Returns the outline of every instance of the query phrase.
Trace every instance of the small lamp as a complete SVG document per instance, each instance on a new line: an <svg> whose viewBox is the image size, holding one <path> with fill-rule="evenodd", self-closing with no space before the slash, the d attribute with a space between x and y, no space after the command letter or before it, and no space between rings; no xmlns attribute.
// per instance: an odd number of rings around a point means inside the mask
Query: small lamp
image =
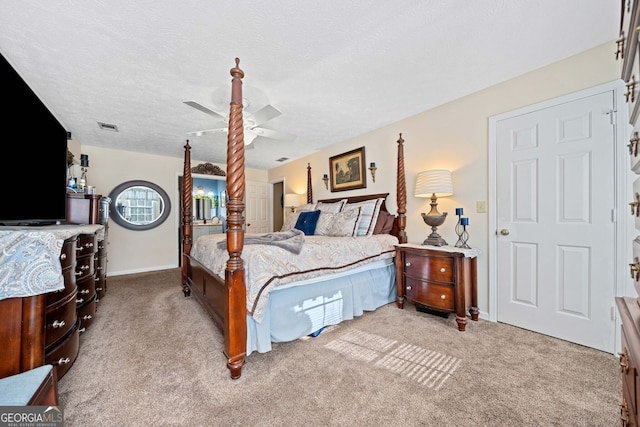
<svg viewBox="0 0 640 427"><path fill-rule="evenodd" d="M447 215L447 211L441 214L437 209L437 197L445 197L453 194L453 188L450 170L431 170L420 172L417 177L414 197L430 197L431 201L431 211L427 214L421 213L424 222L431 227L432 231L430 235L424 240L423 245L444 246L448 244L437 232L437 227L443 224Z"/></svg>
<svg viewBox="0 0 640 427"><path fill-rule="evenodd" d="M300 198L298 194L285 194L284 199L284 203L285 207L289 207L291 210L291 212L295 212L295 208L299 206L300 206Z"/></svg>

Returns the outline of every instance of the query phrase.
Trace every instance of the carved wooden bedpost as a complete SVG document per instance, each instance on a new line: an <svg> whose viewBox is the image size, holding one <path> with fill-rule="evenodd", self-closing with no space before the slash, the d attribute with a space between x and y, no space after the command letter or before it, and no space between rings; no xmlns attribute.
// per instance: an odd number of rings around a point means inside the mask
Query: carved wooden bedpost
<svg viewBox="0 0 640 427"><path fill-rule="evenodd" d="M190 252L192 244L192 179L190 165L190 147L188 139L185 144L183 179L183 185L182 204L183 208L182 217L182 242L183 246L182 259L182 276L183 292L185 296L190 296L190 289L187 285L188 277L188 271L189 263L186 257Z"/></svg>
<svg viewBox="0 0 640 427"><path fill-rule="evenodd" d="M311 174L311 168L310 163L308 163L307 170L307 203L309 204L313 203L312 183Z"/></svg>
<svg viewBox="0 0 640 427"><path fill-rule="evenodd" d="M241 256L244 242L244 226L245 163L244 129L242 111L242 80L244 73L239 67L239 59L236 57L236 66L230 70L232 78L232 89L229 120L227 151L227 177L226 186L228 197L227 209L228 213L227 219L228 227L226 235L229 258L226 264L225 281L229 295L224 335L225 339L225 354L227 358L227 367L230 371L232 380L241 377L241 370L245 362L246 350L246 295L244 267Z"/></svg>
<svg viewBox="0 0 640 427"><path fill-rule="evenodd" d="M405 229L406 227L406 188L405 173L404 154L403 145L404 141L400 132L398 141L397 158L397 211L398 237L400 243L407 243L407 237Z"/></svg>

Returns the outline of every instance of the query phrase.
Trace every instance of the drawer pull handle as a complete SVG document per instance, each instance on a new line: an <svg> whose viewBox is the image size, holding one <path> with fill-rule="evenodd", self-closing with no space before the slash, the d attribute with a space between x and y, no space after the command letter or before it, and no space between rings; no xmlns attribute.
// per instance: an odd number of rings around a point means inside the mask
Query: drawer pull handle
<svg viewBox="0 0 640 427"><path fill-rule="evenodd" d="M77 302L75 303L80 304L84 302L84 299L82 298L80 298L75 301Z"/></svg>
<svg viewBox="0 0 640 427"><path fill-rule="evenodd" d="M628 349L625 347L622 353L618 353L619 357L619 363L621 368L621 372L625 374L628 373L629 365Z"/></svg>
<svg viewBox="0 0 640 427"><path fill-rule="evenodd" d="M441 269L440 267L440 272L442 273L446 272L446 270L443 266Z"/></svg>
<svg viewBox="0 0 640 427"><path fill-rule="evenodd" d="M61 260L66 260L67 257L65 253L62 253L60 257Z"/></svg>
<svg viewBox="0 0 640 427"><path fill-rule="evenodd" d="M75 276L80 276L84 274L82 271L77 271L73 274L75 274Z"/></svg>
<svg viewBox="0 0 640 427"><path fill-rule="evenodd" d="M81 328L77 331L80 333L84 333L86 330L86 328L84 327L82 328Z"/></svg>
<svg viewBox="0 0 640 427"><path fill-rule="evenodd" d="M97 291L101 291L104 289L101 287L97 287L96 289Z"/></svg>
<svg viewBox="0 0 640 427"><path fill-rule="evenodd" d="M635 131L632 138L629 140L629 144L627 146L629 149L629 155L636 157L637 157L638 153L638 146L640 141L640 137L637 131Z"/></svg>
<svg viewBox="0 0 640 427"><path fill-rule="evenodd" d="M634 103L635 101L635 75L632 75L630 80L627 84L626 82L627 92L626 91L624 95L625 95L625 101L628 103Z"/></svg>
<svg viewBox="0 0 640 427"><path fill-rule="evenodd" d="M631 278L635 280L636 281L640 280L640 262L638 258L639 257L634 257L634 262L629 264L630 268Z"/></svg>
<svg viewBox="0 0 640 427"><path fill-rule="evenodd" d="M92 319L92 315L86 315L81 318L84 320L88 320Z"/></svg>
<svg viewBox="0 0 640 427"><path fill-rule="evenodd" d="M629 204L631 208L631 215L638 217L640 216L640 194L636 192L634 196L634 201L629 203Z"/></svg>
<svg viewBox="0 0 640 427"><path fill-rule="evenodd" d="M624 397L622 401L619 405L620 411L620 417L621 425L625 427L629 425L629 412L628 405Z"/></svg>
<svg viewBox="0 0 640 427"><path fill-rule="evenodd" d="M82 289L80 292L80 294L86 294L90 293L90 290L88 289Z"/></svg>
<svg viewBox="0 0 640 427"><path fill-rule="evenodd" d="M410 291L412 288L411 286L406 286L406 290Z"/></svg>
<svg viewBox="0 0 640 427"><path fill-rule="evenodd" d="M62 365L70 363L71 359L68 357L64 358L60 358L55 364L60 365Z"/></svg>
<svg viewBox="0 0 640 427"><path fill-rule="evenodd" d="M447 299L446 298L446 295L444 294L443 294L439 297L443 300Z"/></svg>
<svg viewBox="0 0 640 427"><path fill-rule="evenodd" d="M64 326L65 325L65 321L64 320L60 321L56 320L52 323L52 327L55 328L60 328Z"/></svg>
<svg viewBox="0 0 640 427"><path fill-rule="evenodd" d="M82 270L86 270L92 268L88 265L83 265L79 268Z"/></svg>
<svg viewBox="0 0 640 427"><path fill-rule="evenodd" d="M411 262L408 262L408 260L405 264L406 267L410 267L411 266Z"/></svg>

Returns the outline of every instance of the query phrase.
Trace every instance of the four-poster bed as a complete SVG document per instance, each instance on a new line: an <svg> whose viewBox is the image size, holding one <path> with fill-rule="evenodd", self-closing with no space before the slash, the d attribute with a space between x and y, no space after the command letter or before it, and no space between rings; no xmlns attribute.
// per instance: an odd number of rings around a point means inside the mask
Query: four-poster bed
<svg viewBox="0 0 640 427"><path fill-rule="evenodd" d="M270 351L272 342L290 341L321 330L325 326L338 323L396 300L394 244L406 242L406 192L402 135L398 140L397 189L397 216L388 213L385 201L388 193L320 200L313 204L311 180L311 165L307 167L307 207L321 216L342 215L345 226L353 218L353 234L307 235L296 228L261 236L245 234L243 226L245 179L243 122L242 115L242 80L244 74L236 57L236 66L231 69L232 83L227 151L227 235L204 236L193 242L191 161L189 142L185 146L182 198L182 229L183 243L182 285L185 296L194 295L210 315L224 336L224 352L232 379L239 378L247 355L254 351ZM377 221L387 221L390 231L382 230ZM331 258L332 264L322 264Z"/></svg>

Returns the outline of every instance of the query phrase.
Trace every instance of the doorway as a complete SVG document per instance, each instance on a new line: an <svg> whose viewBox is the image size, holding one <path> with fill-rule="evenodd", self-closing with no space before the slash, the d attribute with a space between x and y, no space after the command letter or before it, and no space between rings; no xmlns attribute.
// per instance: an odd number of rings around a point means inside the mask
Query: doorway
<svg viewBox="0 0 640 427"><path fill-rule="evenodd" d="M494 193L490 232L496 234L490 238L490 291L491 319L611 353L615 352L617 331L614 298L617 292L621 249L616 242L621 233L617 216L621 214L619 193L622 181L619 164L619 128L615 112L618 108L619 98L617 87L612 84L570 95L490 118L490 188Z"/></svg>

